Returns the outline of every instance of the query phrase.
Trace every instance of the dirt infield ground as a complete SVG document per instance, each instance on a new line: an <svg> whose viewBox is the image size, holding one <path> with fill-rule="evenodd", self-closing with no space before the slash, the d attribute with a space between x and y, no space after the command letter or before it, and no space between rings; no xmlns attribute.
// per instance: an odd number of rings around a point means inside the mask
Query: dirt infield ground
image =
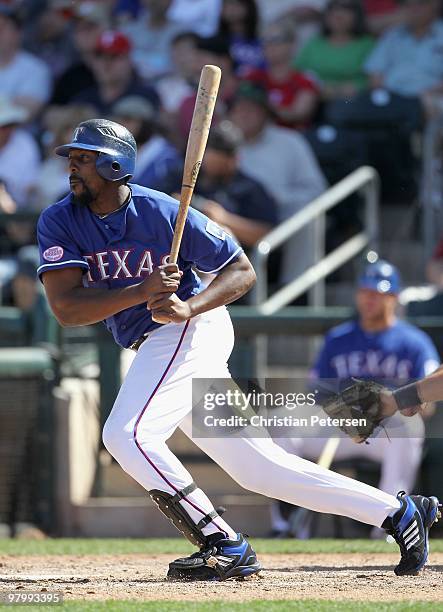
<svg viewBox="0 0 443 612"><path fill-rule="evenodd" d="M443 553L433 553L431 563L420 576L397 578L391 569L398 560L398 554L351 553L339 554L265 554L260 556L264 569L259 577L243 582L230 581L222 583L171 583L164 580L165 574L171 555L160 554L148 555L138 553L113 555L46 555L14 556L0 553L0 591L33 590L64 591L65 600L84 600L95 601L128 599L143 601L158 600L169 601L195 601L216 600L244 602L255 600L312 599L351 601L443 601Z"/></svg>

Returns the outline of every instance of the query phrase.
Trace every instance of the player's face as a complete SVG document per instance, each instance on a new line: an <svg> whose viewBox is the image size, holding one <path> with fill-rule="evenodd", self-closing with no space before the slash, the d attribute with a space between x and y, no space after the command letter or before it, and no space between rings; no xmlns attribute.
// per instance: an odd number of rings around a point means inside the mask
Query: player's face
<svg viewBox="0 0 443 612"><path fill-rule="evenodd" d="M68 161L69 169L69 179L72 196L74 203L86 206L90 205L97 197L106 182L98 173L96 169L96 160L98 153L94 151L89 151L81 149L72 149L69 153Z"/></svg>
<svg viewBox="0 0 443 612"><path fill-rule="evenodd" d="M390 294L384 294L374 290L362 288L357 291L356 296L356 304L359 315L363 321L374 322L387 320L394 314L397 302L397 296Z"/></svg>

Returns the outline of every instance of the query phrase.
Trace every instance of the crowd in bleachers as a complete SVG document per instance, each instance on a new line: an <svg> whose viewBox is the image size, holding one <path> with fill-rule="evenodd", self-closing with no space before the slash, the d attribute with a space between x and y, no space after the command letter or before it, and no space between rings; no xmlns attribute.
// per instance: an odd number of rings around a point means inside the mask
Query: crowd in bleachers
<svg viewBox="0 0 443 612"><path fill-rule="evenodd" d="M0 209L3 213L38 212L67 193L66 163L53 154L54 146L69 139L73 127L86 118L102 116L124 123L135 135L139 149L135 182L171 193L177 192L200 70L207 63L221 66L223 77L215 114L213 132L193 203L230 230L249 248L270 228L295 213L332 184L363 163L374 165L381 172L384 198L408 202L418 194L418 165L410 145L411 135L421 130L427 117L438 111L443 88L443 20L440 0L0 0ZM315 255L309 227L284 252L279 283L305 268ZM0 256L13 256L35 240L31 221L14 221L0 228ZM345 213L330 221L335 240L359 224L353 201Z"/></svg>

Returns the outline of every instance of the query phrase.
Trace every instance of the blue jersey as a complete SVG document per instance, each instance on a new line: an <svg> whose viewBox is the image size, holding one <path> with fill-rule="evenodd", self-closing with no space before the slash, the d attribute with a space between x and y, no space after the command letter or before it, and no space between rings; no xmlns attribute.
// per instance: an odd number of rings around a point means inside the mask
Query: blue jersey
<svg viewBox="0 0 443 612"><path fill-rule="evenodd" d="M44 210L40 216L37 229L40 254L39 277L47 271L70 267L81 267L84 273L83 286L112 289L139 283L158 266L165 262L170 251L178 208L178 202L165 194L146 188L131 184L132 197L126 206L102 218L92 212L88 207L72 204L71 195ZM200 212L190 208L185 227L178 261L178 265L183 274L177 294L183 301L202 290L202 284L193 267L199 271L215 273L240 256L242 249L231 236ZM124 347L128 347L145 333L161 325L152 321L150 312L143 303L118 313L104 321L118 343Z"/></svg>
<svg viewBox="0 0 443 612"><path fill-rule="evenodd" d="M337 379L348 381L353 377L383 381L394 381L403 382L408 380L421 378L435 370L441 361L435 347L429 336L419 329L403 321L397 320L391 327L380 332L370 333L363 330L357 321L351 321L335 327L328 333L313 370L314 378Z"/></svg>

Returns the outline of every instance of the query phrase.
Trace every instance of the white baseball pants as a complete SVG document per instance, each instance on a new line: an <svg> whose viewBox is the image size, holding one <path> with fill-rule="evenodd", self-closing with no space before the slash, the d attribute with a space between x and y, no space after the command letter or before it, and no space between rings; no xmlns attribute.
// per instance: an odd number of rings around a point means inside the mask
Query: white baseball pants
<svg viewBox="0 0 443 612"><path fill-rule="evenodd" d="M409 493L414 485L421 460L424 438L424 426L421 416L406 417L398 413L389 419L385 432L381 431L378 436L371 439L369 444L356 444L348 437L341 438L334 457L336 461L358 458L366 458L380 464L381 469L380 480L378 487L383 491L393 494L403 490ZM326 441L319 430L319 438L310 437L300 438L282 438L276 440L277 444L289 452L316 462L320 456Z"/></svg>
<svg viewBox="0 0 443 612"><path fill-rule="evenodd" d="M103 443L125 471L147 490L157 489L173 494L185 488L193 481L192 477L165 443L178 426L209 456L246 489L316 511L342 515L376 526L381 526L386 517L400 507L400 502L392 495L321 467L287 452L268 438L192 438L191 416L192 400L192 377L229 378L227 362L233 347L234 337L231 320L224 306L198 316L183 324L169 324L155 330L141 346L127 374L103 431ZM196 523L213 510L213 506L203 491L197 489L180 502ZM223 519L217 518L202 530L206 535L223 530L231 537L235 532Z"/></svg>

